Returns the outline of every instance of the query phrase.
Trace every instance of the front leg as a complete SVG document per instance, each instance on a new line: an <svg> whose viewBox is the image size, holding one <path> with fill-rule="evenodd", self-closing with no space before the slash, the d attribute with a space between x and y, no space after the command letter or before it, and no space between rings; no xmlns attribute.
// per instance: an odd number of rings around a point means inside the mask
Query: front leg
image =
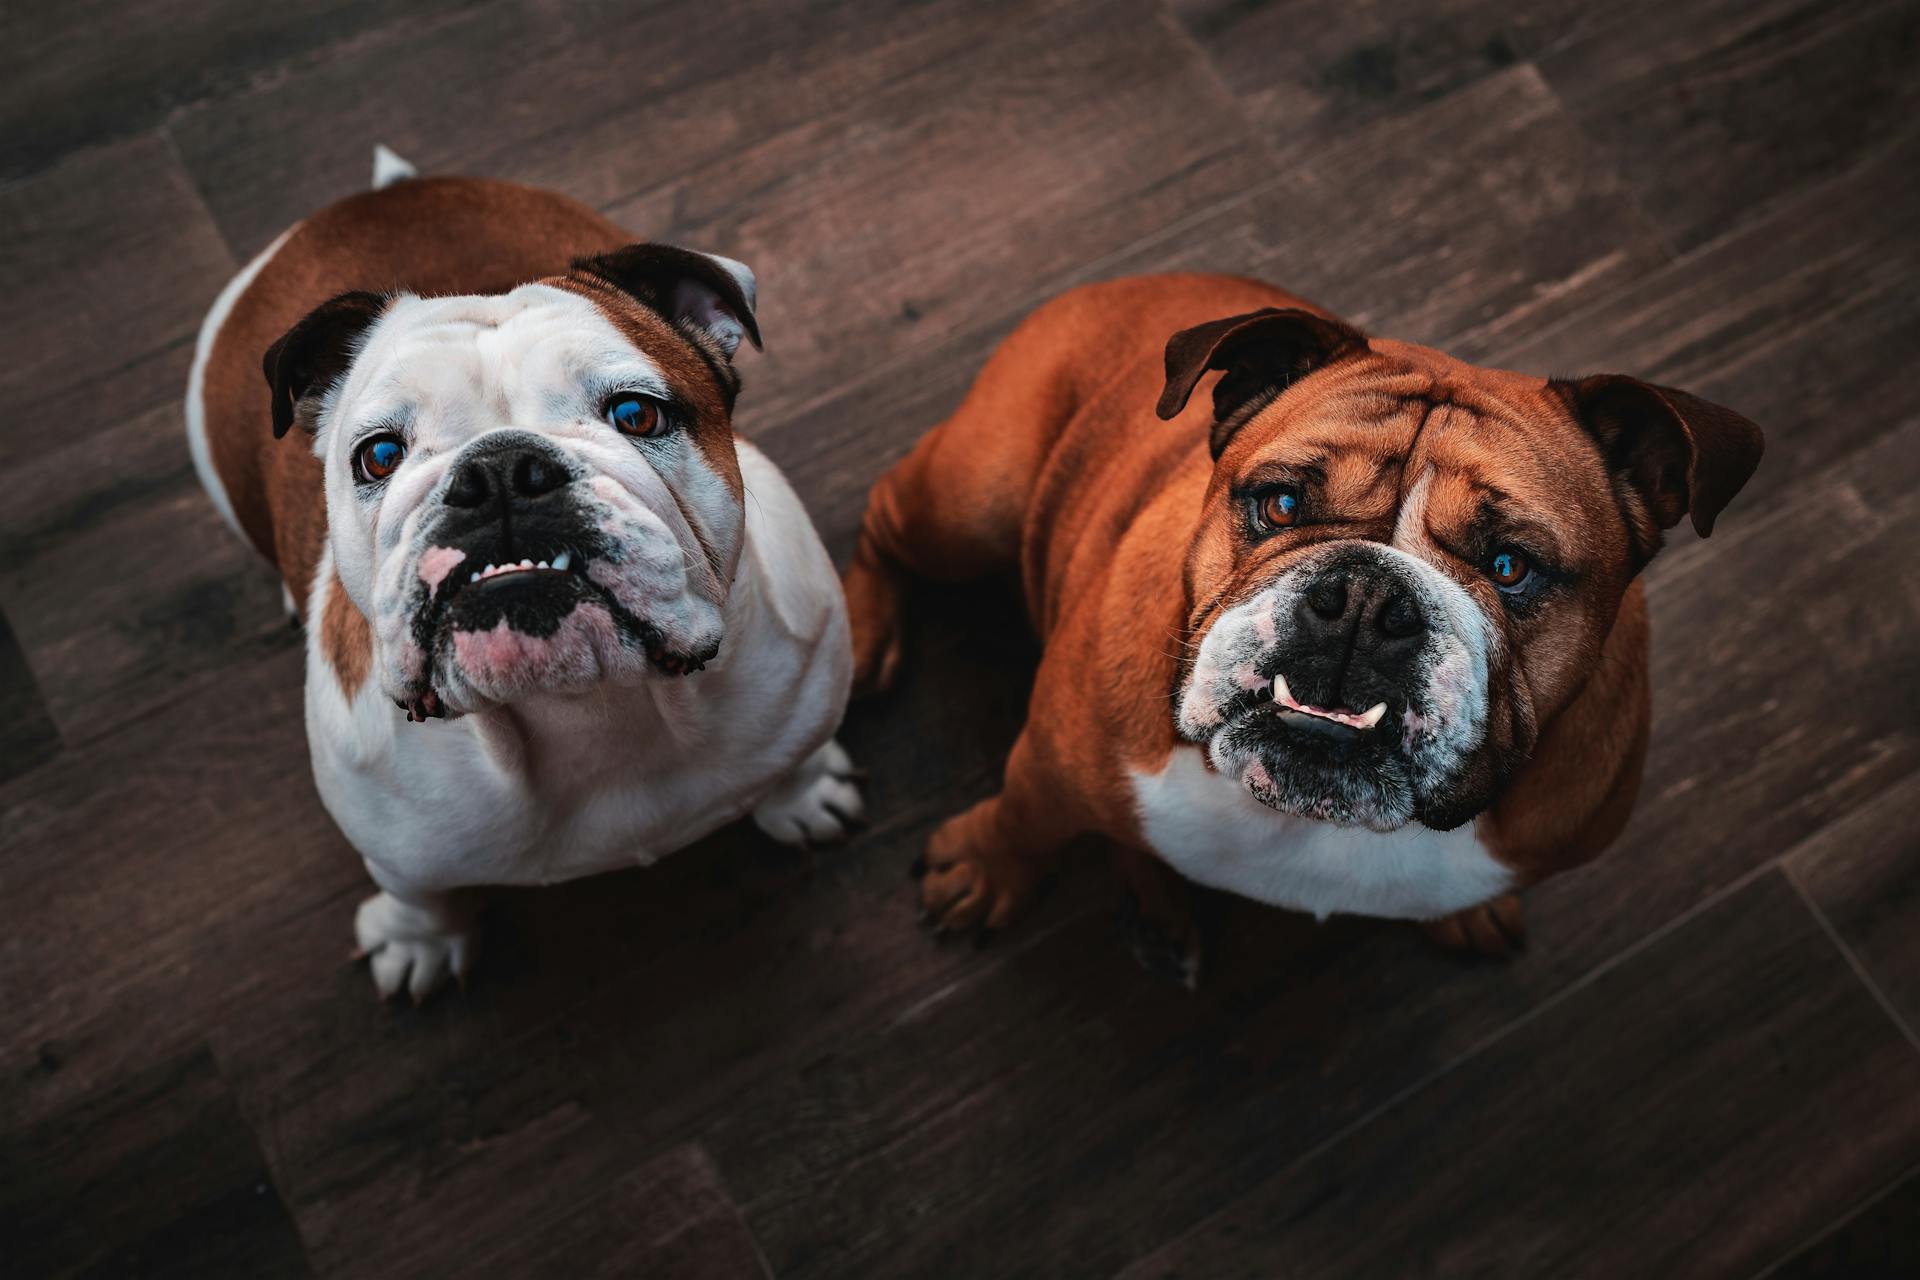
<svg viewBox="0 0 1920 1280"><path fill-rule="evenodd" d="M1426 923L1424 927L1429 937L1445 949L1499 959L1507 958L1526 948L1526 933L1523 909L1518 893L1508 893L1476 906Z"/></svg>
<svg viewBox="0 0 1920 1280"><path fill-rule="evenodd" d="M858 785L861 775L839 744L831 738L786 777L752 810L752 819L761 830L780 842L807 848L844 841L864 820L864 802Z"/></svg>
<svg viewBox="0 0 1920 1280"><path fill-rule="evenodd" d="M362 902L355 916L356 958L368 958L378 993L384 1001L406 991L415 1004L421 1004L451 976L464 985L478 950L477 911L470 892L423 892L410 890L403 896L385 889Z"/></svg>
<svg viewBox="0 0 1920 1280"><path fill-rule="evenodd" d="M1054 866L1061 848L1079 832L1065 814L1072 812L1072 793L1054 781L1034 757L1028 729L1010 753L1003 790L944 823L930 837L923 860L916 864L924 920L938 933L983 929L996 932L1009 924L1033 896L1045 873Z"/></svg>
<svg viewBox="0 0 1920 1280"><path fill-rule="evenodd" d="M1202 891L1154 854L1127 846L1114 847L1113 863L1128 891L1122 917L1130 949L1137 963L1149 974L1178 983L1190 990L1197 989L1204 970L1209 941L1195 908L1195 896Z"/></svg>

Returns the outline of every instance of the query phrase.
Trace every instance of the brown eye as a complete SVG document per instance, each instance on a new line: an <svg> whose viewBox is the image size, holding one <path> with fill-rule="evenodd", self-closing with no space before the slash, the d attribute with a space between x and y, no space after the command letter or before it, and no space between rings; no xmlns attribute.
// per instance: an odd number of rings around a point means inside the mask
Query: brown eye
<svg viewBox="0 0 1920 1280"><path fill-rule="evenodd" d="M405 459L407 453L406 444L395 435L383 434L369 439L360 446L355 457L356 470L362 482L372 482L382 480L392 475Z"/></svg>
<svg viewBox="0 0 1920 1280"><path fill-rule="evenodd" d="M1523 586L1532 574L1532 566L1523 554L1511 548L1506 548L1496 553L1489 563L1487 573L1497 586L1506 591L1516 590Z"/></svg>
<svg viewBox="0 0 1920 1280"><path fill-rule="evenodd" d="M669 424L658 402L648 397L633 395L621 395L613 398L608 404L606 412L607 421L623 434L636 437L653 438L666 434Z"/></svg>
<svg viewBox="0 0 1920 1280"><path fill-rule="evenodd" d="M1266 491L1259 496L1256 503L1256 515L1260 523L1267 528L1274 529L1291 527L1297 523L1300 509L1300 497L1297 489L1290 486L1280 486Z"/></svg>

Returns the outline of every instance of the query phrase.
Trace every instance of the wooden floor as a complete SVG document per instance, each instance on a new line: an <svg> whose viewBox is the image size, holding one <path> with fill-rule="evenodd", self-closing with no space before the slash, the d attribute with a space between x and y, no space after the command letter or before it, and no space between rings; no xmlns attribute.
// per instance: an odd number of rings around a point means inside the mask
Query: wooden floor
<svg viewBox="0 0 1920 1280"><path fill-rule="evenodd" d="M11 8L0 67L0 871L0 1274L37 1275L864 1277L1916 1274L1920 1229L1920 291L1920 5L1809 0L1547 0L1520 18L1504 0L1071 0L962 6L714 0L693 6L86 0ZM1226 903L1226 955L1198 995L1149 980L1116 941L1114 882L1087 858L1019 931L981 952L918 932L906 869L935 821L990 789L1020 719L1034 651L1011 595L993 586L919 600L904 688L849 718L845 741L872 772L872 831L812 863L735 829L654 869L499 899L478 985L420 1010L381 1007L346 952L364 875L314 796L301 723L301 655L269 577L222 528L192 477L178 409L198 320L227 277L290 221L365 184L375 141L434 171L503 175L571 192L636 230L746 258L761 273L768 354L748 360L740 426L786 468L844 559L869 481L951 406L993 342L1035 303L1072 283L1154 268L1212 268L1267 275L1381 332L1534 372L1634 371L1733 404L1767 429L1768 460L1708 543L1681 536L1650 572L1658 711L1647 785L1630 832L1606 859L1530 895L1533 947L1510 966L1458 963L1401 926L1307 919Z"/></svg>

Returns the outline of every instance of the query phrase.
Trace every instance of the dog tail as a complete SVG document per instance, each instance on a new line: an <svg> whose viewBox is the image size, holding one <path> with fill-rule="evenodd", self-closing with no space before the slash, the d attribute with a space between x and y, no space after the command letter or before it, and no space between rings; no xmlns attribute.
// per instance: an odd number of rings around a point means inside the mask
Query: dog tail
<svg viewBox="0 0 1920 1280"><path fill-rule="evenodd" d="M373 153L372 187L377 190L418 176L418 170L413 164L383 144L376 144Z"/></svg>

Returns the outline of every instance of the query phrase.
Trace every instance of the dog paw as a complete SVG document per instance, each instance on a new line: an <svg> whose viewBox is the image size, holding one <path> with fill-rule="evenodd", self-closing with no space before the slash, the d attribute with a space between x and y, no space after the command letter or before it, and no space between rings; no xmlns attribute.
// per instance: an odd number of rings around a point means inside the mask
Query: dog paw
<svg viewBox="0 0 1920 1280"><path fill-rule="evenodd" d="M953 835L954 826L965 821L967 814L949 821L931 836L925 856L914 865L914 873L920 880L921 920L939 934L977 930L998 931L1010 924L1032 895L1036 884L1031 876L1023 873L1016 859L984 856L961 847Z"/></svg>
<svg viewBox="0 0 1920 1280"><path fill-rule="evenodd" d="M1526 935L1524 915L1519 894L1509 893L1469 909L1428 922L1423 926L1431 939L1443 947L1453 951L1495 958L1505 958L1525 949Z"/></svg>
<svg viewBox="0 0 1920 1280"><path fill-rule="evenodd" d="M806 849L845 841L865 820L864 800L858 784L863 777L837 742L829 740L760 802L751 812L754 823L775 840Z"/></svg>
<svg viewBox="0 0 1920 1280"><path fill-rule="evenodd" d="M416 1005L425 1001L451 977L464 984L476 953L477 933L470 918L455 910L415 905L383 891L363 901L355 914L356 958L367 958L381 1000L390 1000L404 991Z"/></svg>

